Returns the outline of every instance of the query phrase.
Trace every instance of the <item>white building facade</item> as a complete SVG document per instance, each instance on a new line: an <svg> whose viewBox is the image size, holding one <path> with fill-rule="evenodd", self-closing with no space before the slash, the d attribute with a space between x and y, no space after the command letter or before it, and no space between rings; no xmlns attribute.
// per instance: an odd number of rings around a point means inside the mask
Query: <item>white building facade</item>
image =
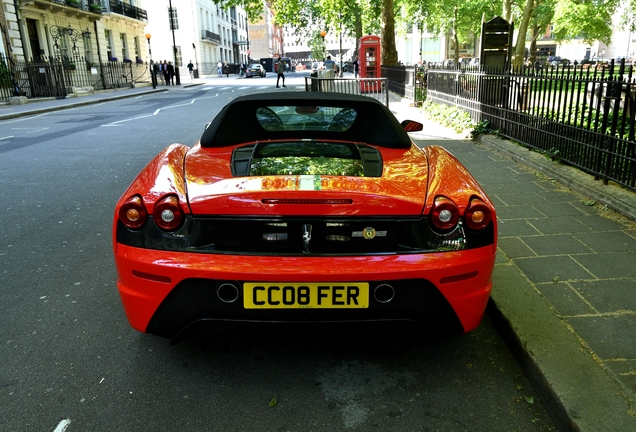
<svg viewBox="0 0 636 432"><path fill-rule="evenodd" d="M173 61L180 70L181 77L188 75L185 68L190 61L194 64L199 76L216 75L218 61L229 64L233 74L238 64L247 63L248 51L248 22L246 13L241 7L224 8L210 0L151 0L147 6L148 20L146 31L150 36L150 47L153 60L158 61L166 60ZM173 45L176 49L176 56L173 52Z"/></svg>
<svg viewBox="0 0 636 432"><path fill-rule="evenodd" d="M146 12L142 0L109 1L105 0L0 0L5 14L7 35L3 45L9 48L14 61L36 61L52 59L69 59L81 57L90 62L122 61L126 60L143 62L146 58L144 31L147 21Z"/></svg>
<svg viewBox="0 0 636 432"><path fill-rule="evenodd" d="M326 55L331 55L334 60L339 61L338 57L341 52L343 61L351 61L355 55L356 47L356 42L355 38L338 33L328 31L324 38L324 50ZM307 42L307 38L300 36L295 32L289 26L285 26L283 30L283 55L301 61L312 60L311 55L311 49ZM322 61L321 57L313 60ZM318 33L320 29L314 31Z"/></svg>

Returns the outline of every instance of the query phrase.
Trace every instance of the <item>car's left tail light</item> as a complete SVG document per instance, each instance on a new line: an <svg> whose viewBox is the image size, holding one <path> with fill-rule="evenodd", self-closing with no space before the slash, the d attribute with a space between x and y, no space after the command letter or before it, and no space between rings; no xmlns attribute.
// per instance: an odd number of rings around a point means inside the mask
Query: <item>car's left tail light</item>
<svg viewBox="0 0 636 432"><path fill-rule="evenodd" d="M135 195L127 200L119 209L119 220L127 227L131 229L138 229L144 226L148 215L144 203L140 196Z"/></svg>
<svg viewBox="0 0 636 432"><path fill-rule="evenodd" d="M174 195L168 195L159 201L155 206L153 212L153 218L156 225L160 228L167 231L171 231L176 229L180 226L183 219L183 212L180 206L178 198Z"/></svg>

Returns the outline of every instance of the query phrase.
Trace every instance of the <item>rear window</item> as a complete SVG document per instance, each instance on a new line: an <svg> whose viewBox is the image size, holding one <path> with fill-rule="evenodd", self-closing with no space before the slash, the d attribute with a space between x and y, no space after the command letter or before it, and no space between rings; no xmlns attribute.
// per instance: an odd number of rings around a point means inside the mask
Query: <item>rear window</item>
<svg viewBox="0 0 636 432"><path fill-rule="evenodd" d="M298 142L261 143L255 152L252 160L249 175L255 176L274 175L321 175L344 176L364 176L364 166L358 148L351 144L305 141Z"/></svg>
<svg viewBox="0 0 636 432"><path fill-rule="evenodd" d="M256 110L256 116L258 121L263 128L268 131L346 131L350 128L357 116L357 111L352 108L321 106L303 106L295 105L293 106L273 106L261 107Z"/></svg>

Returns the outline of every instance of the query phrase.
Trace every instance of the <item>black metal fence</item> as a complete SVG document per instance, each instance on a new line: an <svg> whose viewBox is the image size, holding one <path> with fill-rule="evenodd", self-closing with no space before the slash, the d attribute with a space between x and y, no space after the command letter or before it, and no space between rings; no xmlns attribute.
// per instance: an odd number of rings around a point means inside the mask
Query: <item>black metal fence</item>
<svg viewBox="0 0 636 432"><path fill-rule="evenodd" d="M371 97L378 100L388 107L389 105L389 81L385 78L358 78L354 79L346 78L331 78L326 76L333 76L333 72L331 75L317 73L313 72L310 77L305 77L305 91L342 93L363 95Z"/></svg>
<svg viewBox="0 0 636 432"><path fill-rule="evenodd" d="M426 98L426 70L421 64L414 67L394 67L382 66L381 71L382 77L388 79L388 89L394 93L406 98L414 100L414 106L420 106Z"/></svg>
<svg viewBox="0 0 636 432"><path fill-rule="evenodd" d="M14 96L25 96L29 98L39 98L50 97L63 98L72 93L74 89L91 87L95 90L132 87L139 82L150 82L149 65L145 63L111 61L103 63L97 63L91 62L80 56L57 58L51 58L44 61L12 62L0 55L0 101L5 101Z"/></svg>
<svg viewBox="0 0 636 432"><path fill-rule="evenodd" d="M619 66L613 63L595 65L586 68L576 64L571 67L535 68L519 68L511 72L432 68L427 72L427 98L434 102L456 105L469 112L475 122L488 121L490 128L498 131L504 136L551 156L552 158L577 167L607 182L611 180L636 191L636 144L635 139L636 83L634 66L625 66L624 59Z"/></svg>

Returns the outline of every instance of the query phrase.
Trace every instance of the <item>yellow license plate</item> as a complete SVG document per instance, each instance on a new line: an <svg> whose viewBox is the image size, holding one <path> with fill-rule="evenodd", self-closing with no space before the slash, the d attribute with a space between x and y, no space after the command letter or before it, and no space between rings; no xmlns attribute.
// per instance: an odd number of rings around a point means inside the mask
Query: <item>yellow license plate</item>
<svg viewBox="0 0 636 432"><path fill-rule="evenodd" d="M356 282L328 283L287 283L268 282L264 283L244 283L244 308L249 309L306 308L345 308L368 308L369 300L369 284Z"/></svg>

